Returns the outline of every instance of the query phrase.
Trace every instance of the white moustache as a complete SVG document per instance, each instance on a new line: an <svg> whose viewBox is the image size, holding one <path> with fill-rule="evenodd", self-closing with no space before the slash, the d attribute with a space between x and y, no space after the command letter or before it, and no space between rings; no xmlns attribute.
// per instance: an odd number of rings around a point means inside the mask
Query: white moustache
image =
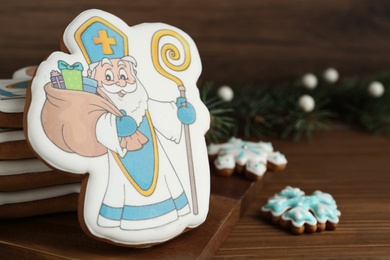
<svg viewBox="0 0 390 260"><path fill-rule="evenodd" d="M124 95L128 93L130 93L134 92L137 88L137 83L135 82L136 83L132 84L127 83L125 87L118 86L118 85L114 83L110 85L109 85L102 83L102 87L108 92L112 94L116 94L120 92Z"/></svg>

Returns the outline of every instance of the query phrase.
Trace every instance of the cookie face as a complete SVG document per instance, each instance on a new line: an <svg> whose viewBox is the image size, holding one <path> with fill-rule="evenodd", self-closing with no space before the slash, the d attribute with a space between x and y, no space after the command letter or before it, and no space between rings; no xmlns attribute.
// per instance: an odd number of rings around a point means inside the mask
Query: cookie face
<svg viewBox="0 0 390 260"><path fill-rule="evenodd" d="M55 52L40 64L31 85L31 98L26 115L28 141L40 157L55 168L75 174L90 174L83 182L79 212L84 230L90 235L98 239L127 246L141 246L163 242L177 236L187 228L193 228L203 223L208 213L209 189L210 182L207 152L204 136L209 127L209 112L200 99L196 83L201 71L200 57L192 39L182 31L169 25L159 23L143 24L131 27L115 16L99 10L89 10L79 15L65 30L63 40L68 52Z"/></svg>

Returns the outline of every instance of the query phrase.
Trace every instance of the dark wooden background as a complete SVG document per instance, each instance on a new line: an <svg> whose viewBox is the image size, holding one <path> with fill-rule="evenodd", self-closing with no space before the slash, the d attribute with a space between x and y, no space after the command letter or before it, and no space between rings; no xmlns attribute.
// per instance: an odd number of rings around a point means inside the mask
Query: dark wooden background
<svg viewBox="0 0 390 260"><path fill-rule="evenodd" d="M202 0L194 1L172 0L161 1L125 0L120 1L84 0L53 1L49 0L2 0L0 12L0 78L9 78L16 69L25 66L37 64L50 53L59 49L59 43L63 31L72 19L85 9L97 8L113 13L132 25L144 22L163 22L179 27L191 35L197 44L203 61L203 72L201 79L205 81L213 81L219 84L236 84L248 82L256 83L271 82L293 77L308 71L320 73L326 68L331 66L337 68L342 75L370 75L390 69L390 2L383 0L294 0Z"/></svg>

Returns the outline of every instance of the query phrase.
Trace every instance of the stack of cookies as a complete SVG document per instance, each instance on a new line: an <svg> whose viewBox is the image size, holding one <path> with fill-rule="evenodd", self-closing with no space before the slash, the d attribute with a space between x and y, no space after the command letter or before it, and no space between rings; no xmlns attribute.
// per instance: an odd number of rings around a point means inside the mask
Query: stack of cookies
<svg viewBox="0 0 390 260"><path fill-rule="evenodd" d="M23 115L26 91L36 67L26 67L15 72L11 80L0 80L0 218L11 218L31 216L42 214L76 210L78 194L80 189L81 176L73 175L68 175L65 173L53 170L36 158L35 154L29 146L26 140L23 128Z"/></svg>

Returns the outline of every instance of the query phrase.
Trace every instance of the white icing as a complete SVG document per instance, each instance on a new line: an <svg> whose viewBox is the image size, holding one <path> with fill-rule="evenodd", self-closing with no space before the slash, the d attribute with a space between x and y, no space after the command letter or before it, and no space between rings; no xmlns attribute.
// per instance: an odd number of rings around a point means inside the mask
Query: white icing
<svg viewBox="0 0 390 260"><path fill-rule="evenodd" d="M223 169L234 169L235 167L235 163L234 156L229 154L224 154L226 155L221 155L217 157L217 158L214 162L216 168L220 170Z"/></svg>
<svg viewBox="0 0 390 260"><path fill-rule="evenodd" d="M214 155L218 154L218 153L223 145L221 144L216 144L212 143L207 147L208 151L209 156L210 155Z"/></svg>
<svg viewBox="0 0 390 260"><path fill-rule="evenodd" d="M261 141L257 142L244 141L241 139L232 137L228 142L220 144L210 144L208 147L208 155L214 155L218 154L220 156L229 154L233 156L235 161L238 165L245 166L250 160L266 164L267 160L278 165L287 163L286 159L283 155L278 152L274 152L274 149L271 142L265 142ZM215 162L216 165L230 165L224 168L231 167L232 161L227 161L223 162L217 158ZM253 172L259 172L259 175L262 170L259 169Z"/></svg>
<svg viewBox="0 0 390 260"><path fill-rule="evenodd" d="M15 141L25 140L25 138L24 131L22 130L1 131L4 129L0 129L0 144L1 143Z"/></svg>
<svg viewBox="0 0 390 260"><path fill-rule="evenodd" d="M248 160L248 158L246 157L241 157L235 156L234 159L235 157L235 161L238 165L243 166L245 166L247 164Z"/></svg>
<svg viewBox="0 0 390 260"><path fill-rule="evenodd" d="M37 159L27 159L23 160L0 160L0 176L5 176L21 174L25 173L42 172L50 171L53 169L51 169L39 160Z"/></svg>
<svg viewBox="0 0 390 260"><path fill-rule="evenodd" d="M257 143L260 149L261 149L267 152L268 153L274 152L273 151L274 149L272 143L270 142L265 142L261 141Z"/></svg>
<svg viewBox="0 0 390 260"><path fill-rule="evenodd" d="M34 189L17 191L5 192L0 192L0 205L28 202L40 200L57 197L66 195L74 193L79 193L81 185L79 182L75 184L57 185Z"/></svg>
<svg viewBox="0 0 390 260"><path fill-rule="evenodd" d="M12 95L16 95L11 97L6 95L1 95L0 93L0 111L6 113L22 113L24 110L26 89L24 88L9 88L10 85L16 83L23 81L24 80L18 79L11 79L9 80L0 80L0 89L7 92L12 93Z"/></svg>
<svg viewBox="0 0 390 260"><path fill-rule="evenodd" d="M266 171L267 169L265 162L261 160L251 159L251 161L250 159L246 165L246 171L256 175L258 176L262 176Z"/></svg>
<svg viewBox="0 0 390 260"><path fill-rule="evenodd" d="M28 76L27 71L36 67L37 66L27 66L29 67L25 67L18 70L13 73L12 78L15 79L21 79L23 80L30 79L33 77L29 75Z"/></svg>
<svg viewBox="0 0 390 260"><path fill-rule="evenodd" d="M287 164L287 160L284 154L281 154L282 153L278 152L279 151L268 154L267 159L270 163L277 165L283 165Z"/></svg>
<svg viewBox="0 0 390 260"><path fill-rule="evenodd" d="M0 112L9 113L23 113L24 111L25 102L25 98L22 98L18 99L10 99L4 100L0 99Z"/></svg>
<svg viewBox="0 0 390 260"><path fill-rule="evenodd" d="M313 215L307 214L306 210L300 207L296 207L296 208L291 209L289 213L292 215L288 216L285 212L282 216L282 220L287 221L291 221L292 225L296 227L301 227L306 224L313 226L317 225L317 219L312 216Z"/></svg>

